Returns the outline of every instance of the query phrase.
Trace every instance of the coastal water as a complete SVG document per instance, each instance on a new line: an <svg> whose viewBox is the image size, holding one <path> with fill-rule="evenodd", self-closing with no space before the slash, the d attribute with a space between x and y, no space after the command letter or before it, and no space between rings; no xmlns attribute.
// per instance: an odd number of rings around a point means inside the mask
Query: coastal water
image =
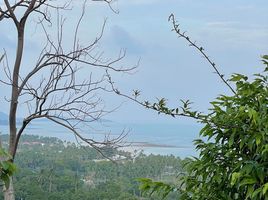
<svg viewBox="0 0 268 200"><path fill-rule="evenodd" d="M135 150L142 151L147 154L153 153L151 154L171 155L178 156L182 158L190 156L196 156L197 154L194 148L192 141L198 138L199 134L200 126L196 125L175 124L131 123L124 124L116 122L107 121L102 123L92 123L91 126L81 126L79 127L83 137L91 138L100 141L104 139L108 136L110 138L116 138L121 134L125 135L123 145L127 145L126 150L134 151ZM76 142L77 140L71 132L60 126L43 120L44 121L37 121L29 125L23 134L30 134L43 136L56 137L67 141ZM8 133L8 127L5 125L0 125L0 133L4 134Z"/></svg>

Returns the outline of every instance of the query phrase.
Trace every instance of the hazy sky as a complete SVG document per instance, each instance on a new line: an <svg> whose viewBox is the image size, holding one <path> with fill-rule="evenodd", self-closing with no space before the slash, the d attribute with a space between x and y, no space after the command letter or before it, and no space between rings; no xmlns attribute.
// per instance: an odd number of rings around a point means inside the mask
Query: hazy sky
<svg viewBox="0 0 268 200"><path fill-rule="evenodd" d="M175 105L181 99L191 99L194 103L194 107L204 111L209 107L208 102L213 100L219 94L228 93L228 89L221 82L207 63L194 49L189 47L185 41L177 37L175 33L171 31L171 24L167 21L169 14L174 13L182 29L194 40L201 44L220 69L227 77L233 72L250 74L261 71L260 55L268 54L268 10L268 0L224 0L220 1L210 0L119 0L112 5L114 9L119 10L119 14L113 13L106 4L98 2L89 2L86 9L86 14L80 32L81 41L94 37L100 30L104 17L108 19L101 45L108 57L117 54L121 48L127 48L127 54L123 63L130 66L135 65L140 58L140 63L136 73L131 75L125 74L115 76L114 80L119 88L130 95L133 89L141 89L141 99L147 99L153 101L158 97L164 97L168 99L171 105ZM113 120L130 122L137 121L146 121L165 122L169 121L169 117L159 116L154 112L144 109L132 102L128 102L124 99L118 97L105 100L111 107L124 102L120 109L106 117ZM29 67L32 58L41 47L42 35L38 32L42 30L33 25L35 20L31 20L27 28L25 56L23 63L24 68ZM9 62L11 67L16 47L14 27L10 25L9 21L1 22L0 41L0 53L5 48L9 56ZM73 11L66 15L67 19L66 38L71 37L67 34L72 34L71 29L78 19L80 4L76 3ZM8 97L9 93L7 88L1 85L0 106L1 111L8 112L8 106L3 96ZM170 122L187 123L184 119L182 121L170 119ZM19 115L23 116L24 110L20 110Z"/></svg>

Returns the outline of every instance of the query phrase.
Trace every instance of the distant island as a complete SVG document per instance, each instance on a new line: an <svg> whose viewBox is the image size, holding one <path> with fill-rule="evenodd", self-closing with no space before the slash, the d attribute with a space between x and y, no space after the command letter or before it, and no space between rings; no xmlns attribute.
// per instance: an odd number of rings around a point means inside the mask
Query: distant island
<svg viewBox="0 0 268 200"><path fill-rule="evenodd" d="M0 112L0 125L7 125L8 123L8 115L2 112Z"/></svg>
<svg viewBox="0 0 268 200"><path fill-rule="evenodd" d="M8 114L4 113L5 112L0 112L0 125L8 125L9 121L9 117ZM22 118L17 118L18 123L21 124L23 120Z"/></svg>

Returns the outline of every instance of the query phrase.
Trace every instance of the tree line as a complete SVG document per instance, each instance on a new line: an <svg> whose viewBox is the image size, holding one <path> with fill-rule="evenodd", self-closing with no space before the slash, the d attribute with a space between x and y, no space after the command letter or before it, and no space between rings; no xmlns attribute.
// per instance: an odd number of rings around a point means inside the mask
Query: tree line
<svg viewBox="0 0 268 200"><path fill-rule="evenodd" d="M186 161L172 155L168 156L154 155L146 155L141 152L134 158L130 152L121 151L113 148L105 149L111 158L115 157L114 161L107 160L93 148L86 146L79 146L73 143L62 141L56 138L33 136L26 135L21 138L21 143L18 149L18 157L16 160L16 170L13 177L14 185L16 192L16 198L21 199L34 200L38 199L42 200L49 199L88 199L92 200L105 199L123 199L150 199L153 197L147 197L143 195L139 188L139 183L138 178L145 177L176 184L177 180L177 173L183 171L183 165ZM3 145L7 145L8 135L1 135ZM177 194L173 193L168 199L173 199ZM4 199L1 193L0 199ZM162 199L155 197L153 199Z"/></svg>

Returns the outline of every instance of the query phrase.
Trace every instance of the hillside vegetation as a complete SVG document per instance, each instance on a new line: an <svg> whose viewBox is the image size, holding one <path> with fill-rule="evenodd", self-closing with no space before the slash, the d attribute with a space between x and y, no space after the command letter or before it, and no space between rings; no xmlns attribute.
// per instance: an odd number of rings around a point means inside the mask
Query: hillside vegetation
<svg viewBox="0 0 268 200"><path fill-rule="evenodd" d="M88 199L92 200L97 199L106 200L134 199L159 199L155 196L148 198L142 197L137 180L137 178L144 177L151 178L155 180L164 181L173 184L177 182L177 174L182 171L182 165L184 161L173 156L147 155L141 153L134 155L128 152L120 151L110 148L103 149L106 155L116 161L114 162L110 161L102 156L95 150L87 146L78 146L73 143L65 142L55 138L32 136L25 135L21 141L16 160L17 169L14 178L14 184L16 191L16 199L37 200L55 199L60 200L84 200ZM167 199L172 199L176 198L178 194L172 192ZM7 135L1 135L4 147L7 141ZM0 199L4 199L1 193Z"/></svg>

